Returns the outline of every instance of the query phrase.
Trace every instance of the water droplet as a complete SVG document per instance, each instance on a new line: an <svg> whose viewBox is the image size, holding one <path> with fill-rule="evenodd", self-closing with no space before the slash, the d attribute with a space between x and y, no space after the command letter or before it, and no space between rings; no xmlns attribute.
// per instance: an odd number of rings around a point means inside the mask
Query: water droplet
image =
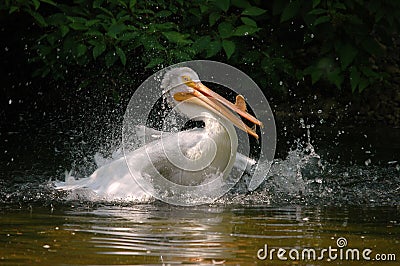
<svg viewBox="0 0 400 266"><path fill-rule="evenodd" d="M305 128L305 123L303 118L300 118L299 122L300 122L302 128Z"/></svg>

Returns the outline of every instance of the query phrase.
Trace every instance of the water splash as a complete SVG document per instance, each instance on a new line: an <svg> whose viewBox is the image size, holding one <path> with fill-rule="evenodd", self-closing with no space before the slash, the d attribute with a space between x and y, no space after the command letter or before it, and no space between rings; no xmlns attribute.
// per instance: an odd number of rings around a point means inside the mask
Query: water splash
<svg viewBox="0 0 400 266"><path fill-rule="evenodd" d="M328 163L324 157L319 155L312 144L312 140L309 127L305 126L307 140L303 142L298 141L293 149L289 151L285 159L275 159L270 170L261 186L255 191L249 193L246 187L246 181L249 177L245 176L229 193L218 200L215 204L250 204L254 205L265 204L275 205L286 204L313 205L364 205L373 206L377 205L396 206L400 200L400 168L397 161L391 161L385 165L367 164L362 163L349 166L338 163ZM65 194L57 191L48 186L46 180L53 179L63 179L60 175L55 177L52 173L41 174L29 172L20 172L20 178L0 179L0 203L6 204L11 203L21 205L37 203L47 206L53 204L65 202ZM89 160L74 164L73 170L68 172L68 176L82 176L86 173L80 171L95 164L99 167L122 156L121 150L115 145L100 149ZM264 165L258 165L261 169Z"/></svg>
<svg viewBox="0 0 400 266"><path fill-rule="evenodd" d="M387 166L359 165L346 166L339 164L331 164L324 160L315 150L311 142L310 128L307 126L307 139L306 143L297 142L296 147L290 151L285 159L275 159L270 170L261 186L255 191L251 193L246 193L245 182L240 182L231 193L218 201L221 203L248 204L272 204L327 205L381 205L396 206L400 200L400 172L394 163Z"/></svg>

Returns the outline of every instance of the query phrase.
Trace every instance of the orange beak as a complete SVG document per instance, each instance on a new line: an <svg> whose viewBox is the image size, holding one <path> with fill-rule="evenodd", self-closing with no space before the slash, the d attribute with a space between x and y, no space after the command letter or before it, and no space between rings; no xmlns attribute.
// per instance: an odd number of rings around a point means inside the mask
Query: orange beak
<svg viewBox="0 0 400 266"><path fill-rule="evenodd" d="M232 113L232 111L238 114L249 121L253 123L262 127L262 122L257 119L253 116L248 113L242 108L240 108L223 97L210 89L200 82L194 82L188 77L184 75L183 80L186 85L194 89L194 91L190 93L180 92L175 94L174 99L178 101L182 101L187 100L197 104L201 105L214 112L219 114L227 119L233 123L237 127L247 133L258 139L259 137L255 131L255 130L251 128L244 124L242 120Z"/></svg>

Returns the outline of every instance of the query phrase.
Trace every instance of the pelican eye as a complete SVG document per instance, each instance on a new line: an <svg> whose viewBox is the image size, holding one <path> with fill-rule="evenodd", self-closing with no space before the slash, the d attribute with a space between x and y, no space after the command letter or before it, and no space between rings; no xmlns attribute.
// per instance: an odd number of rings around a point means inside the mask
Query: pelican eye
<svg viewBox="0 0 400 266"><path fill-rule="evenodd" d="M182 76L183 81L186 82L191 82L192 81L190 77L186 76Z"/></svg>

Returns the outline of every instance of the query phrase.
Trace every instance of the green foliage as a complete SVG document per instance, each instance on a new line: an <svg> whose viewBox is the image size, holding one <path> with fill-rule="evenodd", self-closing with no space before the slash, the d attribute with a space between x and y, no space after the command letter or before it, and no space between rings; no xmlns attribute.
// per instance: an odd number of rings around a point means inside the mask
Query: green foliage
<svg viewBox="0 0 400 266"><path fill-rule="evenodd" d="M34 46L31 60L39 66L35 74L42 76L50 74L56 78L63 78L70 67L84 67L91 64L108 67L118 64L123 65L132 65L135 60L139 60L146 69L157 68L182 61L194 59L212 59L227 62L246 70L264 87L280 88L282 84L292 84L304 80L313 84L324 81L339 87L347 87L354 91L361 91L379 81L388 77L388 73L379 67L378 61L392 45L392 36L399 30L400 20L400 2L387 0L380 1L370 0L328 1L314 0L251 1L239 0L196 0L192 1L132 0L5 0L0 6L3 16L9 14L13 16L23 12L29 14L34 22L40 29Z"/></svg>

